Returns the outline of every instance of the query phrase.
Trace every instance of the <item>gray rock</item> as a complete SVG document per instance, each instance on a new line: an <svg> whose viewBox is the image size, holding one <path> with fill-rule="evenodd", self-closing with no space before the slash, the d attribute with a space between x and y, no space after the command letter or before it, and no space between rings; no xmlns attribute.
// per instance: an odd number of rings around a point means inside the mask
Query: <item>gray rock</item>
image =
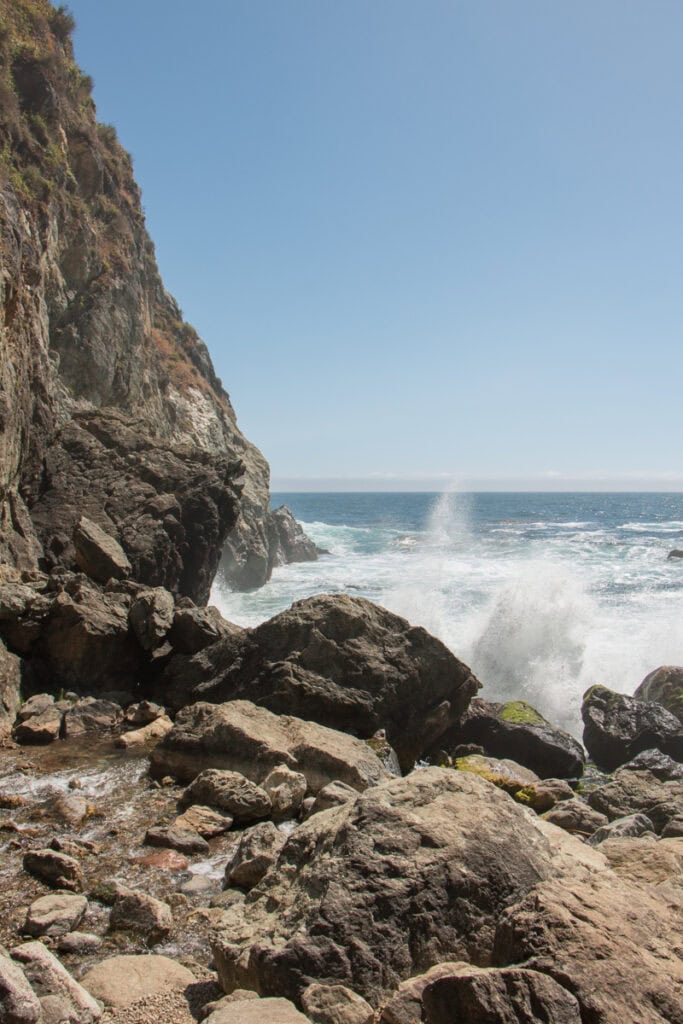
<svg viewBox="0 0 683 1024"><path fill-rule="evenodd" d="M81 892L84 887L83 873L79 862L69 855L50 849L26 852L23 859L23 866L25 870L47 884L54 888L66 890L70 892Z"/></svg>
<svg viewBox="0 0 683 1024"><path fill-rule="evenodd" d="M473 1024L537 1024L540 1020L557 1024L583 1024L579 1004L572 994L546 974L522 968L488 969L469 968L431 982L426 986L423 995L424 1017L425 1024L448 1024L460 1020Z"/></svg>
<svg viewBox="0 0 683 1024"><path fill-rule="evenodd" d="M634 838L654 831L653 823L645 814L637 813L614 820L598 828L587 840L590 845L596 846L608 839L621 837L626 838Z"/></svg>
<svg viewBox="0 0 683 1024"><path fill-rule="evenodd" d="M608 816L594 809L583 798L575 797L570 800L564 801L547 812L543 816L545 820L569 832L588 837L603 826L608 824Z"/></svg>
<svg viewBox="0 0 683 1024"><path fill-rule="evenodd" d="M634 694L635 698L646 701L653 701L663 706L683 723L683 666L662 666L647 675L637 688Z"/></svg>
<svg viewBox="0 0 683 1024"><path fill-rule="evenodd" d="M143 892L128 890L116 898L110 916L110 930L131 931L142 934L152 943L159 942L171 932L173 925L173 920L170 908L166 903Z"/></svg>
<svg viewBox="0 0 683 1024"><path fill-rule="evenodd" d="M74 738L90 734L104 733L111 732L119 723L123 716L122 708L117 704L106 700L89 697L80 700L67 710L64 715L63 729L64 735L68 738Z"/></svg>
<svg viewBox="0 0 683 1024"><path fill-rule="evenodd" d="M291 771L286 765L280 765L269 773L263 781L262 788L270 797L272 808L272 816L277 819L296 817L300 809L307 790L307 782L305 776L300 773Z"/></svg>
<svg viewBox="0 0 683 1024"><path fill-rule="evenodd" d="M33 902L27 910L26 918L22 929L26 934L38 937L42 935L55 936L63 935L78 927L84 916L88 906L87 899L81 895L57 893L41 897Z"/></svg>
<svg viewBox="0 0 683 1024"><path fill-rule="evenodd" d="M70 1024L90 1024L100 1018L102 1011L98 1002L77 982L70 975L55 956L40 941L33 941L14 948L11 955L21 966L35 993L41 998L48 996L60 997L70 1008Z"/></svg>
<svg viewBox="0 0 683 1024"><path fill-rule="evenodd" d="M158 587L143 591L136 597L131 606L129 614L129 622L140 644L144 650L151 651L161 646L170 630L174 620L174 614L175 608L173 596L164 588Z"/></svg>
<svg viewBox="0 0 683 1024"><path fill-rule="evenodd" d="M286 841L286 836L270 822L262 822L244 831L226 865L225 874L226 883L248 889L257 885L274 864Z"/></svg>
<svg viewBox="0 0 683 1024"><path fill-rule="evenodd" d="M244 633L243 629L225 620L214 606L206 608L176 606L171 630L168 638L175 651L184 655L193 655L203 650L223 637L232 635L241 637Z"/></svg>
<svg viewBox="0 0 683 1024"><path fill-rule="evenodd" d="M173 826L168 827L154 827L148 830L145 836L145 844L153 846L174 849L182 853L191 855L196 853L209 854L209 843L192 829Z"/></svg>
<svg viewBox="0 0 683 1024"><path fill-rule="evenodd" d="M365 1000L350 989L341 985L325 985L314 983L306 988L302 994L301 1001L302 1007L309 1020L315 1024L374 1024L374 1010Z"/></svg>
<svg viewBox="0 0 683 1024"><path fill-rule="evenodd" d="M656 749L650 749L642 752L622 766L622 770L647 771L662 781L670 781L683 778L683 764Z"/></svg>
<svg viewBox="0 0 683 1024"><path fill-rule="evenodd" d="M111 578L120 579L128 577L132 570L130 562L118 541L108 534L99 526L83 515L73 529L73 540L76 563L79 569L98 582L104 583Z"/></svg>
<svg viewBox="0 0 683 1024"><path fill-rule="evenodd" d="M357 790L343 782L338 781L334 781L329 783L318 791L311 808L310 814L314 814L328 809L332 807L341 806L357 796Z"/></svg>
<svg viewBox="0 0 683 1024"><path fill-rule="evenodd" d="M649 817L658 833L664 828L670 819L683 812L683 780L677 779L662 782L651 771L637 771L621 768L616 772L608 783L590 792L586 798L591 807L606 815L611 821L640 811Z"/></svg>
<svg viewBox="0 0 683 1024"><path fill-rule="evenodd" d="M97 951L103 943L102 937L95 934L76 931L73 931L59 937L57 944L58 951L65 954L82 955L88 955Z"/></svg>
<svg viewBox="0 0 683 1024"><path fill-rule="evenodd" d="M246 823L270 816L272 807L270 797L262 788L238 772L218 769L206 769L196 777L183 793L182 803L186 805L195 803L208 805L227 812L234 820Z"/></svg>
<svg viewBox="0 0 683 1024"><path fill-rule="evenodd" d="M6 956L0 952L0 1018L4 1024L39 1024L41 1017L41 1008L39 999L33 991L23 972L20 967Z"/></svg>
<svg viewBox="0 0 683 1024"><path fill-rule="evenodd" d="M642 751L656 748L678 761L683 761L683 727L678 719L663 707L651 701L644 701L614 692L602 686L593 686L583 695L582 716L584 723L584 745L597 765L607 771L611 771L631 760Z"/></svg>

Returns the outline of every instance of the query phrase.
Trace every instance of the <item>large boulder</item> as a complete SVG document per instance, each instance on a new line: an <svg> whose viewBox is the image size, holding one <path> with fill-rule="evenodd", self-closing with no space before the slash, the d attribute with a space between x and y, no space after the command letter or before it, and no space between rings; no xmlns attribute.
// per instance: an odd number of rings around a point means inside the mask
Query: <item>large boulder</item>
<svg viewBox="0 0 683 1024"><path fill-rule="evenodd" d="M633 758L642 751L655 747L678 761L683 761L683 727L678 719L658 703L650 701L644 701L614 692L602 686L593 686L583 695L582 716L584 724L583 740L587 750L598 766L607 771L611 771Z"/></svg>
<svg viewBox="0 0 683 1024"><path fill-rule="evenodd" d="M482 747L486 754L493 757L513 760L532 770L542 778L575 778L583 773L585 757L583 748L571 735L551 725L533 707L522 701L495 703L475 697L459 722L439 740L439 746L448 752L462 744L475 744Z"/></svg>
<svg viewBox="0 0 683 1024"><path fill-rule="evenodd" d="M9 652L0 639L0 740L9 735L15 718L21 704L21 662L20 658Z"/></svg>
<svg viewBox="0 0 683 1024"><path fill-rule="evenodd" d="M611 821L636 813L644 813L653 823L657 832L661 831L672 818L679 814L683 814L683 780L677 779L662 781L651 771L634 771L624 767L618 770L608 782L590 792L586 798L591 807L603 814Z"/></svg>
<svg viewBox="0 0 683 1024"><path fill-rule="evenodd" d="M387 740L396 751L403 771L409 769L465 711L480 685L467 666L425 630L364 599L340 595L324 595L297 602L292 607L244 635L243 642L237 646L232 638L213 646L227 649L218 672L198 679L200 672L184 672L186 684L174 677L172 689L176 705L199 700L218 702L245 698L278 714L291 714L366 738L385 728ZM216 652L213 662L221 660Z"/></svg>
<svg viewBox="0 0 683 1024"><path fill-rule="evenodd" d="M464 967L425 986L422 999L425 1024L451 1024L455 1021L465 1021L469 1024L537 1024L544 1021L554 1024L583 1024L578 1002L570 992L545 974L524 968L484 969L473 967Z"/></svg>
<svg viewBox="0 0 683 1024"><path fill-rule="evenodd" d="M195 982L195 976L187 968L165 956L149 954L145 955L123 955L108 958L95 965L82 978L83 987L106 1006L122 1009L139 1000L174 991L182 991Z"/></svg>
<svg viewBox="0 0 683 1024"><path fill-rule="evenodd" d="M559 862L580 860L603 867L605 859L578 841L544 823L487 782L468 773L430 767L376 786L342 805L312 816L295 830L280 853L276 865L241 904L227 909L213 945L218 974L225 989L251 988L263 995L281 995L297 1001L308 983L346 984L375 1006L404 979L450 958L485 963L491 955L497 918L506 907L559 870Z"/></svg>
<svg viewBox="0 0 683 1024"><path fill-rule="evenodd" d="M646 676L637 688L634 694L635 698L645 701L653 701L663 706L683 724L683 666L661 666Z"/></svg>
<svg viewBox="0 0 683 1024"><path fill-rule="evenodd" d="M42 1020L42 1011L40 1001L34 992L20 967L0 951L0 1019L5 1024L39 1024Z"/></svg>
<svg viewBox="0 0 683 1024"><path fill-rule="evenodd" d="M272 804L270 796L262 787L238 772L216 769L205 769L192 781L183 794L182 805L205 804L226 812L241 823L247 823L271 816Z"/></svg>
<svg viewBox="0 0 683 1024"><path fill-rule="evenodd" d="M39 941L32 941L16 947L11 951L12 958L21 965L23 971L31 986L43 1003L45 999L51 997L64 1015L57 1016L56 1020L65 1020L72 1024L92 1024L103 1015L100 1005L87 990L74 979L55 956Z"/></svg>
<svg viewBox="0 0 683 1024"><path fill-rule="evenodd" d="M365 743L345 734L291 716L274 714L247 701L237 700L220 705L199 702L179 712L173 729L151 753L151 771L157 777L171 775L182 781L190 781L207 768L229 769L259 783L276 767L283 764L305 776L311 793L315 793L329 782L340 779L360 791L383 780L386 774L379 760Z"/></svg>
<svg viewBox="0 0 683 1024"><path fill-rule="evenodd" d="M118 542L95 523L83 515L75 525L72 536L77 567L93 579L105 584L110 578L121 579L130 576L132 567L125 553Z"/></svg>

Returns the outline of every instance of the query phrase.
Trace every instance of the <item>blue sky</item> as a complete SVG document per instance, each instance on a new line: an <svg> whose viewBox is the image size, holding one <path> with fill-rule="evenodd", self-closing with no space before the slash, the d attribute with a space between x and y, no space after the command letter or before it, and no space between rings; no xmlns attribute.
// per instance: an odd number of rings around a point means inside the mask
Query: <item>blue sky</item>
<svg viewBox="0 0 683 1024"><path fill-rule="evenodd" d="M94 79L99 118L114 125L133 159L163 279L206 342L244 430L270 460L275 488L355 487L432 489L447 481L467 487L683 489L680 419L683 310L683 78L680 55L683 5L667 0L556 0L195 0L194 4L172 0L74 0L76 58Z"/></svg>

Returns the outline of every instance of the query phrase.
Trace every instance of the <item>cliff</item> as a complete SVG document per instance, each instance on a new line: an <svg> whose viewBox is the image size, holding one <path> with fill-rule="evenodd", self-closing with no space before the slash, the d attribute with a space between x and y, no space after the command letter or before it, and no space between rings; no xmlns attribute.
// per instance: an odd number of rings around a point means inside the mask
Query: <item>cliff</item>
<svg viewBox="0 0 683 1024"><path fill-rule="evenodd" d="M70 37L74 22L68 12L43 0L0 0L0 559L19 568L76 568L72 531L83 513L121 543L139 581L205 602L224 547L223 573L237 587L263 584L283 554L269 509L269 467L263 456L240 432L231 402L216 375L206 347L162 285L129 156L118 143L114 128L97 123L91 80L75 65Z"/></svg>

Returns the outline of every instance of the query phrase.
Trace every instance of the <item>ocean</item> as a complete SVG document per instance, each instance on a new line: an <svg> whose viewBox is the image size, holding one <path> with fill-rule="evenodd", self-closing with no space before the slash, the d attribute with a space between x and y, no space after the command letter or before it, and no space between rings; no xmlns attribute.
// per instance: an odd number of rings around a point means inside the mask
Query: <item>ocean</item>
<svg viewBox="0 0 683 1024"><path fill-rule="evenodd" d="M345 593L366 597L428 629L473 669L483 685L481 695L493 700L525 699L550 720L580 736L580 696L595 682L631 694L647 673L662 664L683 664L683 561L666 560L670 549L683 547L683 494L623 493L281 493L272 495L273 507L286 503L314 541L329 552L318 561L279 567L268 584L253 593L235 593L217 579L210 598L228 620L253 627L300 599L319 593Z"/></svg>

